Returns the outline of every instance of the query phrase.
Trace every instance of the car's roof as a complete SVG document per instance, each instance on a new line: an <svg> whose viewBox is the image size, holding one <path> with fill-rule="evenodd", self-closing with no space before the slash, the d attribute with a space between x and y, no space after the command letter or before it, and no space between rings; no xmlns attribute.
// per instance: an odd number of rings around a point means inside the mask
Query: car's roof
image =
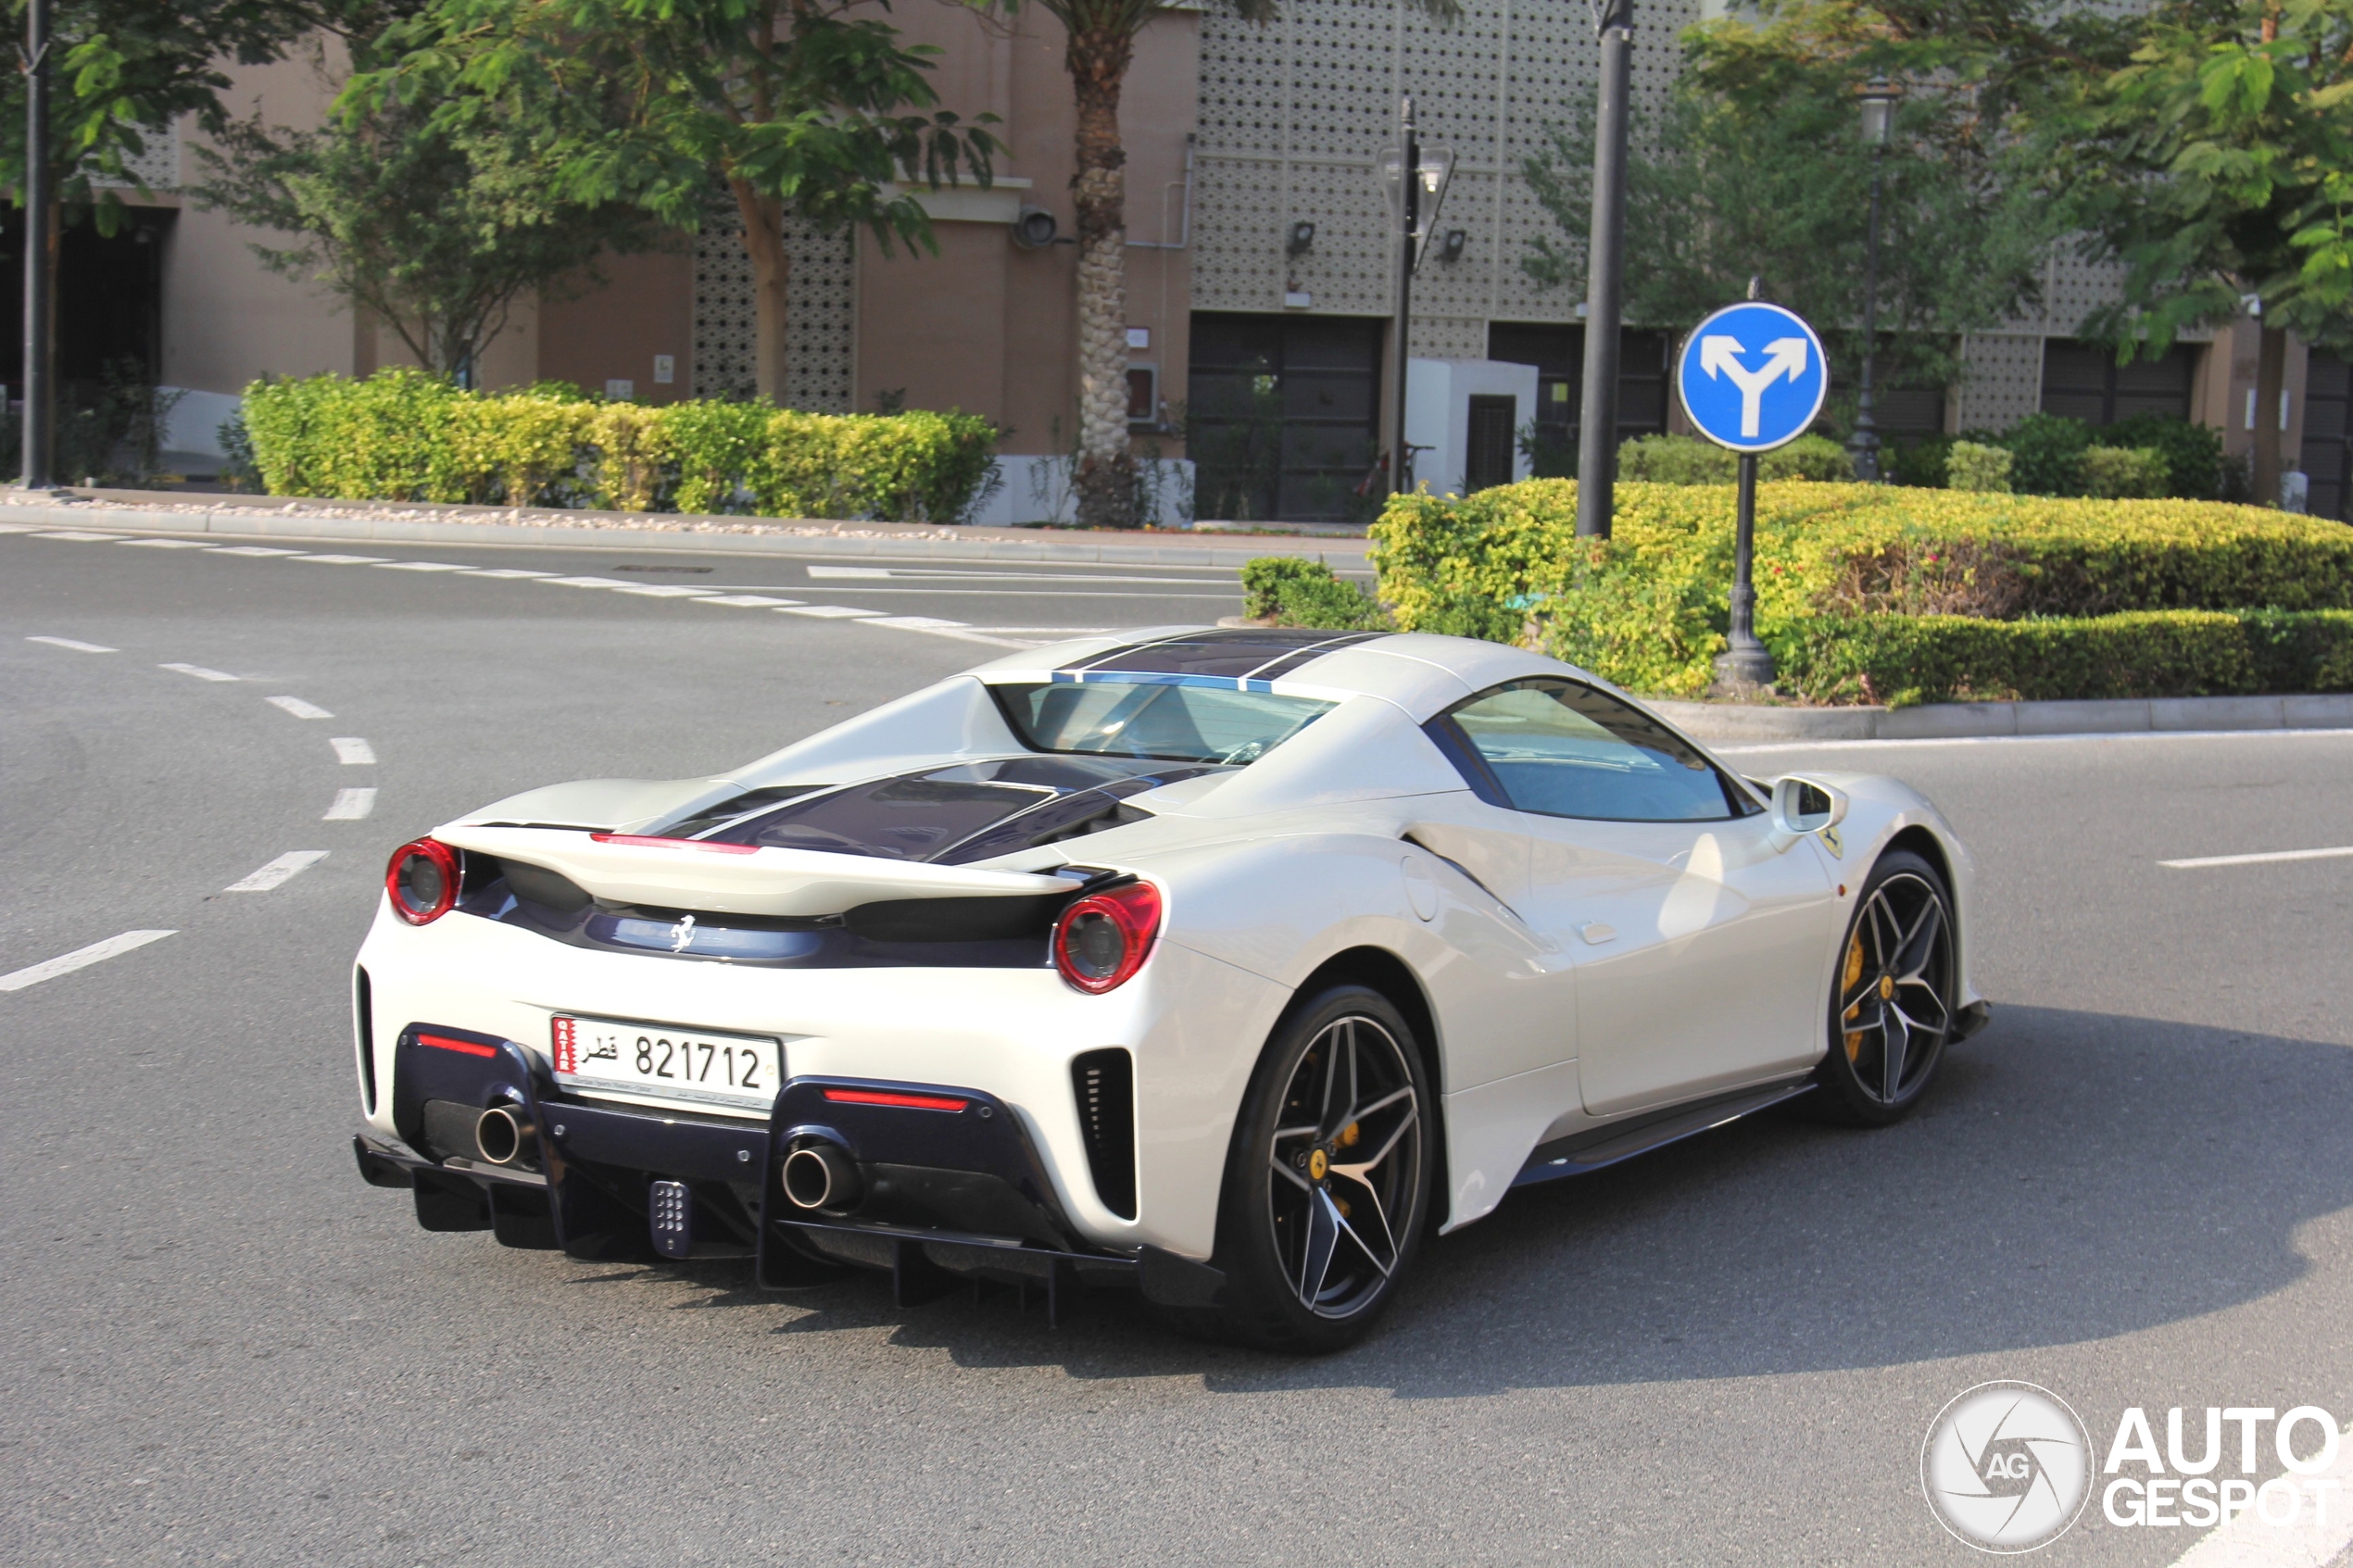
<svg viewBox="0 0 2353 1568"><path fill-rule="evenodd" d="M1569 673L1568 668L1540 655L1498 644L1428 634L1293 629L1184 627L1059 645L994 661L975 672L988 681L1126 682L1196 685L1233 690L1361 695L1385 697L1424 717L1469 694L1502 681L1541 673Z"/></svg>

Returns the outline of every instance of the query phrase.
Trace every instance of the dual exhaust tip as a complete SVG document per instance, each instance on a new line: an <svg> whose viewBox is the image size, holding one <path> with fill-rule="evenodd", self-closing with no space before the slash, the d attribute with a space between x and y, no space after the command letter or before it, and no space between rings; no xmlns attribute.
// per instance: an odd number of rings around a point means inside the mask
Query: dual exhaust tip
<svg viewBox="0 0 2353 1568"><path fill-rule="evenodd" d="M812 1142L790 1151L782 1165L781 1181L784 1195L795 1207L806 1210L844 1210L855 1205L862 1192L862 1184L855 1165L845 1149L829 1142ZM504 1167L533 1163L537 1132L523 1106L500 1102L483 1110L475 1123L474 1136L478 1151L485 1163Z"/></svg>

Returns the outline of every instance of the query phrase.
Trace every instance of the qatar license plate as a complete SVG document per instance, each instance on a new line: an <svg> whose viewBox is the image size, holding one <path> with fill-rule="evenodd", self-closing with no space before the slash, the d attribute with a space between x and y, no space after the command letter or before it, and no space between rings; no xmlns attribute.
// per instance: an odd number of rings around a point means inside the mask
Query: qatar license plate
<svg viewBox="0 0 2353 1568"><path fill-rule="evenodd" d="M557 1083L571 1091L767 1114L783 1080L782 1050L779 1040L669 1025L559 1014L551 1022L551 1060Z"/></svg>

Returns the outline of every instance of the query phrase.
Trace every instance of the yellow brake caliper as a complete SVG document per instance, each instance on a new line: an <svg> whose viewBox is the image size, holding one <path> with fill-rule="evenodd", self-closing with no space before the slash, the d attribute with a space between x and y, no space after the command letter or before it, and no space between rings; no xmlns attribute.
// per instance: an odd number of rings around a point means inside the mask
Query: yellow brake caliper
<svg viewBox="0 0 2353 1568"><path fill-rule="evenodd" d="M1842 994L1851 994L1862 977L1865 967L1865 956L1859 923L1851 939L1842 979ZM1863 1035L1860 1029L1850 1029L1844 1033L1844 1047L1851 1063L1858 1059ZM1861 1004L1859 999L1843 1014L1843 1022L1853 1022L1859 1019Z"/></svg>

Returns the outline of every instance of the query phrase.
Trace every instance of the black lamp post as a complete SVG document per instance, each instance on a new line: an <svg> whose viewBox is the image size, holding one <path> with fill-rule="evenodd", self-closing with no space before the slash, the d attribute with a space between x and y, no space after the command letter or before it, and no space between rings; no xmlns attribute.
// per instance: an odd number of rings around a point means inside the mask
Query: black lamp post
<svg viewBox="0 0 2353 1568"><path fill-rule="evenodd" d="M1847 445L1857 480L1878 483L1881 479L1880 461L1881 442L1873 415L1873 378L1876 341L1876 298L1883 152L1892 136L1895 108L1901 90L1882 77L1873 78L1860 93L1861 139L1871 150L1871 171L1868 219L1862 356L1856 415Z"/></svg>
<svg viewBox="0 0 2353 1568"><path fill-rule="evenodd" d="M1599 73L1588 264L1589 286L1581 395L1577 534L1607 538L1612 532L1619 367L1624 224L1633 0L1589 0L1599 46Z"/></svg>
<svg viewBox="0 0 2353 1568"><path fill-rule="evenodd" d="M50 163L51 0L29 0L24 64L27 81L27 116L24 188L24 319L21 444L23 485L29 489L47 488L53 482L54 404L55 255L57 244L54 173Z"/></svg>

